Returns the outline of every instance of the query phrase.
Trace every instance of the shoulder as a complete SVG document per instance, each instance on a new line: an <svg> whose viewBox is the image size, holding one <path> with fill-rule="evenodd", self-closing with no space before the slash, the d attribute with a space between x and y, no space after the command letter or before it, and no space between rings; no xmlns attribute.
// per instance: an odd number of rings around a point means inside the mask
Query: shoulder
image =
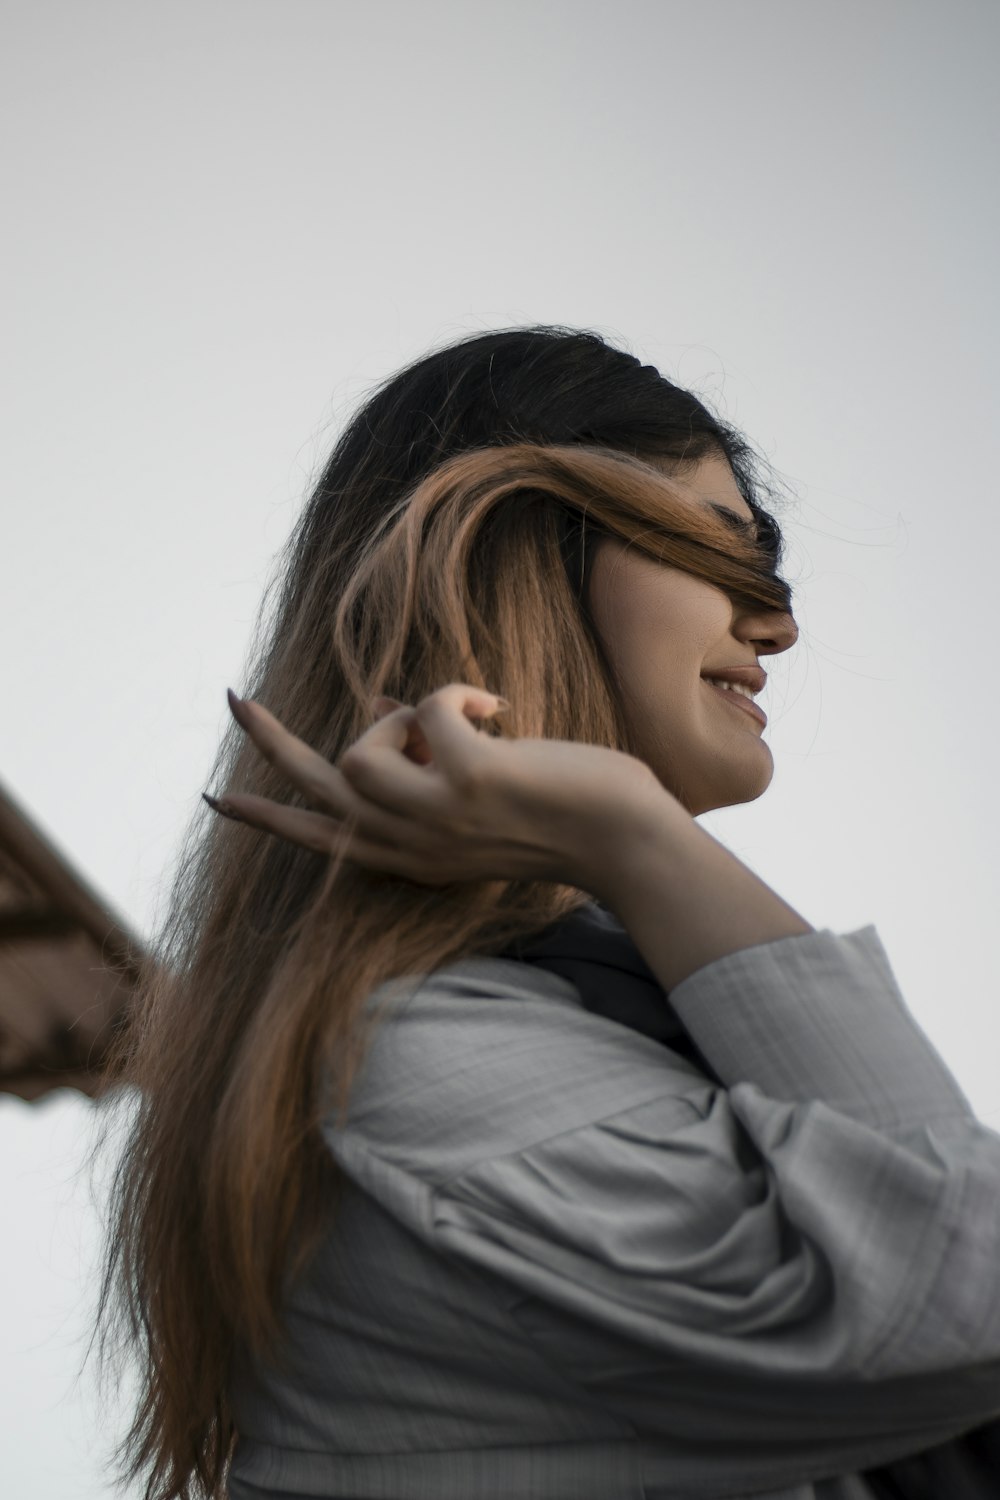
<svg viewBox="0 0 1000 1500"><path fill-rule="evenodd" d="M352 1142L435 1187L480 1162L514 1153L670 1093L704 1095L709 1080L686 1059L654 1039L584 1007L571 981L526 963L504 958L469 958L426 975L389 981L369 997L369 1008L382 1011L353 1089L345 1132Z"/></svg>

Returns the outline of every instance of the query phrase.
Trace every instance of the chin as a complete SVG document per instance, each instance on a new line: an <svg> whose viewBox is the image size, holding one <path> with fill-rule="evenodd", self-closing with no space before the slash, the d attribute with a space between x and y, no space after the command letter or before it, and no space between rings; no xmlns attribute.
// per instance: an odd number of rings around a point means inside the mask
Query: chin
<svg viewBox="0 0 1000 1500"><path fill-rule="evenodd" d="M692 817L723 808L750 803L762 797L770 786L775 771L769 751L765 763L754 768L744 767L742 773L722 772L707 785L703 777L696 784L692 781L685 786L677 783L676 778L657 774L662 785L682 804Z"/></svg>
<svg viewBox="0 0 1000 1500"><path fill-rule="evenodd" d="M701 816L701 814L725 808L749 803L759 799L766 792L767 788L763 787L756 791L740 795L733 795L724 798L720 797L704 802L696 807L688 809L693 817Z"/></svg>
<svg viewBox="0 0 1000 1500"><path fill-rule="evenodd" d="M703 812L725 807L747 804L757 800L765 794L771 783L773 776L773 762L766 773L752 779L742 777L739 784L726 789L724 794L720 788L720 793L699 810Z"/></svg>

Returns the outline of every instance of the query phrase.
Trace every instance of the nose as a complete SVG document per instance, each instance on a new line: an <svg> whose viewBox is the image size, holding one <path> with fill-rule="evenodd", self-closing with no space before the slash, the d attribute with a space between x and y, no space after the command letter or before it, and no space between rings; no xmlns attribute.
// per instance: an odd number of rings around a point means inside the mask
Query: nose
<svg viewBox="0 0 1000 1500"><path fill-rule="evenodd" d="M738 638L754 645L760 655L780 654L796 644L799 634L798 627L791 612L779 610L757 610L749 611L735 621L733 629Z"/></svg>

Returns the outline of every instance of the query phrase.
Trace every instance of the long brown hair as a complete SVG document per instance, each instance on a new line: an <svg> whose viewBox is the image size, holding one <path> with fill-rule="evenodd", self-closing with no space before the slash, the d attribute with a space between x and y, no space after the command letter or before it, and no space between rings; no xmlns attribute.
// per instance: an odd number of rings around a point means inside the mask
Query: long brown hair
<svg viewBox="0 0 1000 1500"><path fill-rule="evenodd" d="M288 729L333 761L371 724L370 699L383 692L411 704L448 682L462 681L503 694L513 709L484 732L572 740L633 752L608 663L566 566L561 527L577 518L762 609L788 610L791 592L779 576L781 532L761 503L747 444L689 393L592 333L546 327L481 335L433 353L392 378L353 416L284 550L275 618L237 690L267 706ZM434 888L332 859L206 812L198 788L165 919L147 960L108 1070L100 1151L116 1107L130 1111L127 1137L114 1171L97 1316L102 1372L118 1357L139 1361L139 1398L131 1428L114 1455L124 1484L145 1474L145 1500L222 1496L236 1435L226 1389L237 1343L263 1359L279 1349L281 1293L332 1227L340 1183L317 1126L335 1105L340 1121L379 1014L363 1014L367 996L388 977L425 974L467 956L493 954L565 915L589 897L571 885L501 880ZM679 497L672 479L646 461L667 459L679 472L708 452L726 455L759 524L756 540ZM307 806L232 724L205 785Z"/></svg>

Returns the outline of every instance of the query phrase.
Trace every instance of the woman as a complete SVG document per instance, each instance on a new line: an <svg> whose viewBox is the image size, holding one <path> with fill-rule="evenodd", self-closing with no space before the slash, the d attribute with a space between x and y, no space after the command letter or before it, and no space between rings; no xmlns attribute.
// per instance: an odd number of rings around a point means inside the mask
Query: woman
<svg viewBox="0 0 1000 1500"><path fill-rule="evenodd" d="M431 354L384 383L347 426L290 541L278 612L211 776L222 818L198 832L108 1081L132 1083L139 1102L115 1183L99 1314L102 1342L142 1352L139 1406L123 1449L126 1480L145 1472L147 1500L194 1496L525 1497L778 1496L792 1500L935 1494L936 1475L979 1482L986 1449L974 1446L1000 1411L1000 1148L907 1010L874 927L842 937L809 924L693 821L700 812L761 797L774 771L755 704L765 658L796 643L780 528L765 504L750 446L692 395L589 332L542 327L484 334Z"/></svg>

